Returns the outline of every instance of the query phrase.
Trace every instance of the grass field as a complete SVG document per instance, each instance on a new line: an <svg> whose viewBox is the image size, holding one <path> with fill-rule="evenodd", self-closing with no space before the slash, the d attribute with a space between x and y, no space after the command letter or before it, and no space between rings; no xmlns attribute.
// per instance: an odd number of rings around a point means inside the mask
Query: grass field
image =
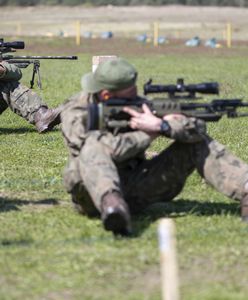
<svg viewBox="0 0 248 300"><path fill-rule="evenodd" d="M152 208L133 220L135 235L131 238L114 238L112 234L104 231L99 220L91 220L76 214L71 206L70 199L63 188L61 175L67 159L67 152L59 128L48 134L39 135L31 125L8 110L1 115L0 122L1 147L0 180L0 300L34 299L39 300L124 299L132 300L145 299L153 300L161 299L157 230L158 220L162 217L173 218L177 231L177 244L179 267L181 300L246 300L248 292L247 278L248 254L248 226L240 221L239 203L229 200L206 185L196 173L190 177L183 192L171 203ZM96 40L77 48L73 47L72 40L31 39L27 40L29 54L79 54L79 60L74 62L46 61L42 62L41 69L44 89L41 94L50 106L55 106L80 89L80 78L82 74L91 70L91 58L93 54L115 54L124 56L139 69L139 88L142 93L142 84L151 77L158 83L174 83L178 77L184 77L186 83L209 81L218 81L221 85L221 96L230 98L242 97L248 101L247 48L243 46L238 46L232 49L218 49L205 51L192 49L192 52L172 45L153 50L149 45L141 46L129 41L104 43ZM247 118L230 120L223 118L220 122L208 124L209 134L224 144L234 153L248 163L248 141ZM161 138L152 145L151 150L160 152L168 143ZM31 68L24 71L23 83L29 84ZM128 47L122 46L128 43Z"/></svg>

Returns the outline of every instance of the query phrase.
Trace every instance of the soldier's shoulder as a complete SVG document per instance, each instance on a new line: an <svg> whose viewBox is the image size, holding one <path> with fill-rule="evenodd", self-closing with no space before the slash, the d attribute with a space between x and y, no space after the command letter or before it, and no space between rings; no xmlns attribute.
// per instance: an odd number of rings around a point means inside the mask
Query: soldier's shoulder
<svg viewBox="0 0 248 300"><path fill-rule="evenodd" d="M65 109L71 109L75 107L83 105L87 103L87 97L83 92L79 92L77 93L72 96L68 98L65 104Z"/></svg>
<svg viewBox="0 0 248 300"><path fill-rule="evenodd" d="M80 99L85 96L84 95L83 91L81 91L69 97L67 100L68 103L71 103L79 101L79 99Z"/></svg>
<svg viewBox="0 0 248 300"><path fill-rule="evenodd" d="M66 102L64 103L63 108L61 115L62 119L64 116L64 118L68 116L68 115L72 115L79 112L80 110L84 110L84 108L87 104L87 96L82 92L78 92L80 93L75 94L69 98L68 98Z"/></svg>

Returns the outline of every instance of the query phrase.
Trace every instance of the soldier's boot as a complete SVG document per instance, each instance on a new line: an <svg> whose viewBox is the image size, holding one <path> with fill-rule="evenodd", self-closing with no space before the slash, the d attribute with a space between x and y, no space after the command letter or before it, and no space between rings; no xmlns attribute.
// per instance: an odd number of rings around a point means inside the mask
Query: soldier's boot
<svg viewBox="0 0 248 300"><path fill-rule="evenodd" d="M35 113L34 120L36 128L39 133L44 133L53 129L53 127L59 124L60 124L61 121L60 116L61 110L58 106L58 108L50 109L44 106L41 106L38 111Z"/></svg>
<svg viewBox="0 0 248 300"><path fill-rule="evenodd" d="M244 196L241 201L241 217L242 221L248 223L248 194Z"/></svg>
<svg viewBox="0 0 248 300"><path fill-rule="evenodd" d="M123 199L119 192L110 192L105 195L102 200L101 205L101 216L104 227L106 230L111 231L115 234L119 234L124 236L128 236L132 233L131 224L131 220L129 211L128 207L126 203Z"/></svg>

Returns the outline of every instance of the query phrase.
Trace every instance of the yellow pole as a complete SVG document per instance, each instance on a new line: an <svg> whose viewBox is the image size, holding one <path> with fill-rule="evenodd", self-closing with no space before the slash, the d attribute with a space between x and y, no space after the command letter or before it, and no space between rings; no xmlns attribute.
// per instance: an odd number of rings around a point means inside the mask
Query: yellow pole
<svg viewBox="0 0 248 300"><path fill-rule="evenodd" d="M232 28L231 23L227 23L227 47L230 48L231 48L232 33Z"/></svg>
<svg viewBox="0 0 248 300"><path fill-rule="evenodd" d="M154 33L153 38L154 36L153 43L156 48L158 45L158 37L159 33L158 35L159 30L159 26L158 22L154 22L154 27L153 25Z"/></svg>
<svg viewBox="0 0 248 300"><path fill-rule="evenodd" d="M76 21L76 45L79 46L80 44L81 30L81 26L80 21Z"/></svg>
<svg viewBox="0 0 248 300"><path fill-rule="evenodd" d="M20 36L21 34L21 23L17 23L16 32L17 36Z"/></svg>

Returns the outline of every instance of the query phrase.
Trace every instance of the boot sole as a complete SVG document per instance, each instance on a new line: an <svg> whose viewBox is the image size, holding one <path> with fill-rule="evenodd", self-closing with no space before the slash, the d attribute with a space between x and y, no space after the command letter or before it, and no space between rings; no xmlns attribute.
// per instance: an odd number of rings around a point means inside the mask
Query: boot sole
<svg viewBox="0 0 248 300"><path fill-rule="evenodd" d="M119 234L125 236L130 235L131 232L129 231L127 227L127 223L125 219L121 214L117 213L113 213L109 215L108 216L104 221L104 227L107 231L111 231L115 234Z"/></svg>

